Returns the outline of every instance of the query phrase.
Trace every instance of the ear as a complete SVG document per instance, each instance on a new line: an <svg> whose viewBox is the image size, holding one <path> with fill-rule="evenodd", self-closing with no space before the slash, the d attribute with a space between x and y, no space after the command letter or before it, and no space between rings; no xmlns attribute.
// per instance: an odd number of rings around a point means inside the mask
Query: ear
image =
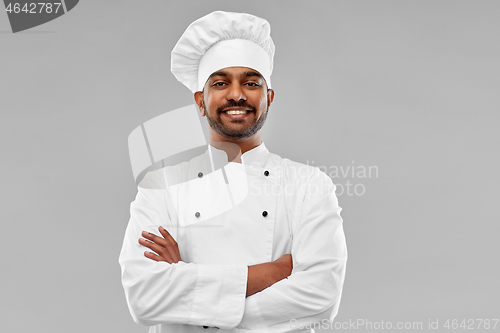
<svg viewBox="0 0 500 333"><path fill-rule="evenodd" d="M195 101L198 106L202 116L205 116L205 111L203 105L203 92L199 91L198 91L194 93L194 97Z"/></svg>
<svg viewBox="0 0 500 333"><path fill-rule="evenodd" d="M274 90L270 89L268 89L267 93L268 107L270 106L274 99Z"/></svg>

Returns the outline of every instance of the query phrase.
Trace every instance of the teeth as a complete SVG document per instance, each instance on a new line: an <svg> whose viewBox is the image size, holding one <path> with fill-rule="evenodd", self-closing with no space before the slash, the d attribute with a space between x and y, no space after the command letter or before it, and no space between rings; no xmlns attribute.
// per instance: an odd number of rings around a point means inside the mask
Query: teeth
<svg viewBox="0 0 500 333"><path fill-rule="evenodd" d="M233 110L229 110L231 111L226 111L226 113L231 115L242 114L246 114L247 112L248 111Z"/></svg>

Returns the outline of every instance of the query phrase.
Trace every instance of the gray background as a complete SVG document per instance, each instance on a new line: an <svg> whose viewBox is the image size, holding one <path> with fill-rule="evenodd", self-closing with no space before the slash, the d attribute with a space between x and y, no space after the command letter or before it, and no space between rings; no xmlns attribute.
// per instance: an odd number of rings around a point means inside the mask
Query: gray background
<svg viewBox="0 0 500 333"><path fill-rule="evenodd" d="M127 136L135 127L159 114L193 103L192 94L169 73L170 51L189 23L214 10L245 11L269 19L276 48L273 86L277 94L262 135L270 151L297 161L331 168L376 166L379 174L368 177L333 177L336 184L363 184L364 195L339 195L350 257L338 323L362 319L374 322L423 322L424 333L430 319L442 326L446 319L500 318L499 216L498 212L500 71L500 1L488 1L105 1L89 0L80 2L69 14L25 32L11 34L6 12L0 13L1 211L1 293L0 332L144 332L148 330L135 324L128 313L121 284L118 255L136 190L128 158Z"/></svg>

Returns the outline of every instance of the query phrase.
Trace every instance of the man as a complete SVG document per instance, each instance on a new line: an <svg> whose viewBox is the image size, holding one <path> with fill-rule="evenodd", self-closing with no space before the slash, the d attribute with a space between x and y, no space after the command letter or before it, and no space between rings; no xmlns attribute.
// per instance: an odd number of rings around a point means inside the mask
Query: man
<svg viewBox="0 0 500 333"><path fill-rule="evenodd" d="M207 330L225 332L275 332L310 331L315 323L332 320L338 311L344 278L347 255L340 211L331 179L317 168L290 161L269 152L262 141L260 133L274 98L271 81L274 47L268 22L252 15L217 11L205 16L189 25L172 52L172 73L192 91L202 116L206 117L210 126L210 144L206 153L187 162L148 173L140 185L136 199L131 206L131 215L120 256L123 285L131 315L137 323L151 326L150 332L203 332ZM213 165L222 158L224 163L218 169Z"/></svg>

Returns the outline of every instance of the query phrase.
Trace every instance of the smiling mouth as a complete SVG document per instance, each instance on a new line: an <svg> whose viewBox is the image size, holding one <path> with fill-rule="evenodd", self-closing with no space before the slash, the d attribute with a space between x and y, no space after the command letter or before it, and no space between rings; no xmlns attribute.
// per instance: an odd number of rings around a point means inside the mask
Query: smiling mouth
<svg viewBox="0 0 500 333"><path fill-rule="evenodd" d="M229 111L224 111L226 114L231 115L247 114L250 111L242 110L227 110Z"/></svg>

